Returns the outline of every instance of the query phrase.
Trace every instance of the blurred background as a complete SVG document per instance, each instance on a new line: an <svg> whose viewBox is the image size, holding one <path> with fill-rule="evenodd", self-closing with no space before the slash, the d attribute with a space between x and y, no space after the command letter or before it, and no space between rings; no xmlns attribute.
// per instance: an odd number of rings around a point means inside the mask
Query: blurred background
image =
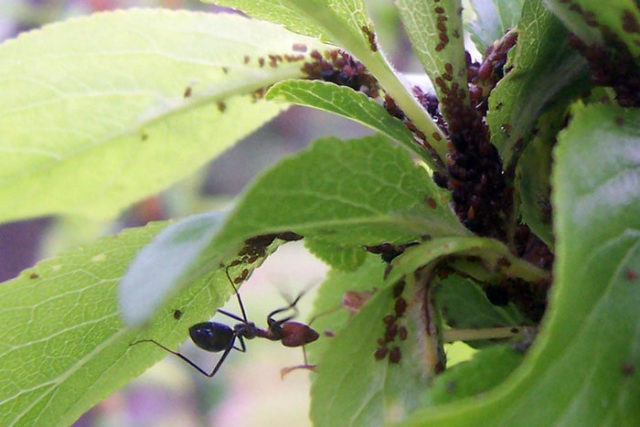
<svg viewBox="0 0 640 427"><path fill-rule="evenodd" d="M213 379L207 378L171 355L80 418L74 426L244 426L277 425L308 426L309 392L309 372L296 370L281 381L280 368L303 363L302 351L263 340L247 341L247 353L232 352L219 374ZM0 225L0 281L8 280L43 258L129 227L140 226L152 221L174 218L224 207L248 184L255 175L283 157L300 150L317 137L329 135L347 138L369 134L368 130L354 123L326 114L298 107L292 108L222 155L197 174L134 206L113 222L98 223L82 218L45 218ZM283 247L260 268L242 288L242 297L250 319L260 325L266 324L267 313L286 304L286 297L295 297L301 290L308 290L299 306L302 319L308 318L315 291L327 270L326 266L308 254L298 242ZM4 40L51 22L108 10L136 7L158 7L176 9L192 9L215 13L230 12L222 8L193 1L169 0L0 0L0 39ZM367 4L376 24L379 42L399 71L420 72L420 67L413 55L390 0L368 0ZM184 342L180 350L206 369L215 363L216 356L196 349L190 342ZM232 298L224 309L234 313L240 313L236 300Z"/></svg>

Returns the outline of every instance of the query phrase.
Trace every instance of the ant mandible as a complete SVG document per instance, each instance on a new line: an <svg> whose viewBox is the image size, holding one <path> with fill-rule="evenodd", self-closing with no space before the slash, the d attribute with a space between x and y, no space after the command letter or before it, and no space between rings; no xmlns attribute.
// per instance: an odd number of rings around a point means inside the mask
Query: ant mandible
<svg viewBox="0 0 640 427"><path fill-rule="evenodd" d="M287 306L273 311L267 316L267 329L258 328L253 322L249 322L240 295L229 274L229 266L225 271L230 283L234 290L242 313L242 318L221 309L217 311L239 322L232 328L226 324L215 322L202 322L189 327L189 334L194 344L205 351L214 352L224 352L214 367L211 372L207 372L181 353L172 350L152 339L147 339L136 341L132 345L149 342L180 358L207 377L213 377L217 372L232 349L242 352L246 351L244 339L263 338L273 341L281 341L285 347L296 347L303 346L318 339L319 334L306 324L291 321L297 313L296 305L303 294L302 293ZM273 315L294 309L294 314L279 320L273 319ZM305 353L305 364L295 368L302 368L313 369L313 365L307 365ZM239 347L235 345L237 339L241 343Z"/></svg>

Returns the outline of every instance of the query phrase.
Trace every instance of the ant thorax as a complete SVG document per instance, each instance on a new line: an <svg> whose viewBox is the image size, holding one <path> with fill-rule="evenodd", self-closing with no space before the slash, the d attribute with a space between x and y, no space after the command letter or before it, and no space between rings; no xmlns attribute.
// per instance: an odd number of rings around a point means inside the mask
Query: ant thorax
<svg viewBox="0 0 640 427"><path fill-rule="evenodd" d="M242 323L234 325L234 331L237 337L243 337L247 339L252 339L259 335L258 330L259 328L256 327L255 323L251 322L245 322L247 323Z"/></svg>

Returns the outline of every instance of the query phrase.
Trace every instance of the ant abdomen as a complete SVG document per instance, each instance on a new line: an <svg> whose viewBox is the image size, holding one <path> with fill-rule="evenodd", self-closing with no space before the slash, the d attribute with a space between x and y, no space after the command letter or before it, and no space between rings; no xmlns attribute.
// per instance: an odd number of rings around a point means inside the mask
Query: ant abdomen
<svg viewBox="0 0 640 427"><path fill-rule="evenodd" d="M296 322L286 322L281 325L281 341L284 346L291 347L299 347L315 341L319 338L319 334L311 328L308 325Z"/></svg>
<svg viewBox="0 0 640 427"><path fill-rule="evenodd" d="M225 350L229 347L229 343L235 340L235 334L232 328L224 324L215 322L203 322L194 325L189 328L189 334L193 342L201 349L211 352L219 352Z"/></svg>

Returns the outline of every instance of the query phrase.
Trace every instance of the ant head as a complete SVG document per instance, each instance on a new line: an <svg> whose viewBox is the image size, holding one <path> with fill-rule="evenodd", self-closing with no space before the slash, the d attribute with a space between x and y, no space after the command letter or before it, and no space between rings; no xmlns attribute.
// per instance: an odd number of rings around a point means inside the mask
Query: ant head
<svg viewBox="0 0 640 427"><path fill-rule="evenodd" d="M288 347L295 347L302 346L317 340L319 338L319 334L311 328L308 325L296 322L284 322L280 327L282 336L281 340L282 344Z"/></svg>
<svg viewBox="0 0 640 427"><path fill-rule="evenodd" d="M233 344L237 335L236 335L235 331L225 324L214 322L203 322L194 325L189 328L189 333L192 340L198 347L206 351L213 352L219 352L230 348Z"/></svg>

